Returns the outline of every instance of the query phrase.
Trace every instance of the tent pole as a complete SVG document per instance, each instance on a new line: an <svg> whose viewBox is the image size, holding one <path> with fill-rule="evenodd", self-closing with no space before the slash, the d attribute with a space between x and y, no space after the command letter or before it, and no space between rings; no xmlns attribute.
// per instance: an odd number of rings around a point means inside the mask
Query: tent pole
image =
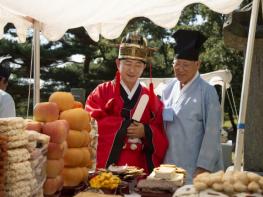
<svg viewBox="0 0 263 197"><path fill-rule="evenodd" d="M237 128L238 128L237 132L236 143L235 155L234 166L234 170L236 170L240 171L242 162L244 146L244 139L245 123L246 113L248 94L250 78L251 71L251 67L253 55L254 44L257 22L260 0L253 0L251 15L250 22L248 37L247 44L246 52L244 69L243 78L242 89L240 105L239 118Z"/></svg>
<svg viewBox="0 0 263 197"><path fill-rule="evenodd" d="M224 123L224 113L225 99L226 88L226 84L224 81L223 84L221 92L221 129L223 129Z"/></svg>
<svg viewBox="0 0 263 197"><path fill-rule="evenodd" d="M34 21L34 25L33 23L34 29L33 39L34 51L34 87L33 102L33 106L40 102L40 24L38 21Z"/></svg>

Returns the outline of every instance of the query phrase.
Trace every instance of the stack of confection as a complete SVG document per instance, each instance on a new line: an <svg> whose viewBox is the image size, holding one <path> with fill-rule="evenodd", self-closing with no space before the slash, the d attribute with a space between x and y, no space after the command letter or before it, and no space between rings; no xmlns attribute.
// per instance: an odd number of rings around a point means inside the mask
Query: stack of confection
<svg viewBox="0 0 263 197"><path fill-rule="evenodd" d="M67 150L65 151L64 160L65 167L63 170L62 175L64 179L64 186L69 187L73 187L77 186L87 177L88 173L88 169L92 166L90 146L91 138L89 133L91 129L90 118L89 113L85 111L82 107L81 103L75 101L73 95L67 92L55 92L49 97L49 101L57 104L59 108L60 113L59 117L60 121L68 121L70 130L66 139L68 146Z"/></svg>
<svg viewBox="0 0 263 197"><path fill-rule="evenodd" d="M65 152L67 148L66 138L68 134L69 128L67 121L63 120L56 120L56 121L45 123L43 126L43 133L44 133L50 136L50 142L48 146L47 161L47 177L48 177L44 185L44 193L47 197L47 195L52 195L56 193L56 191L61 190L63 186L63 178L61 175L62 171L64 167L64 162L63 157Z"/></svg>
<svg viewBox="0 0 263 197"><path fill-rule="evenodd" d="M43 196L43 186L46 179L46 173L47 153L48 145L50 138L50 137L44 134L42 134L36 131L30 130L26 130L26 134L27 132L29 137L29 142L27 146L27 148L30 154L30 161L33 174L33 180L35 180L35 186L32 188L31 193L33 197L39 197Z"/></svg>
<svg viewBox="0 0 263 197"><path fill-rule="evenodd" d="M90 160L91 155L90 152L89 147L91 139L89 133L91 128L90 121L90 115L82 107L82 103L75 101L74 97L71 93L67 92L55 92L49 96L49 101L57 105L59 109L59 121L64 121L68 123L70 129L67 136L65 140L66 140L68 148L63 150L65 151L64 160L65 167L63 170L62 174L64 181L64 186L77 186L86 178L88 173L88 169L92 164ZM52 144L52 147L50 147L53 151L58 152L59 148ZM44 134L45 132L45 127L44 125L43 130ZM58 141L52 143L59 144Z"/></svg>
<svg viewBox="0 0 263 197"><path fill-rule="evenodd" d="M63 156L65 151L67 147L67 143L65 141L67 137L69 128L68 122L64 120L58 120L59 116L59 111L60 113L59 107L56 103L52 102L44 102L42 103L38 103L34 108L33 112L34 120L38 122L42 122L41 127L42 133L50 137L50 141L48 145L47 159L46 166L46 172L47 178L45 182L43 187L45 196L57 196L62 188L63 184L63 179L61 175L62 170L64 167L64 163Z"/></svg>
<svg viewBox="0 0 263 197"><path fill-rule="evenodd" d="M65 187L73 187L77 186L86 179L88 174L88 170L92 165L91 159L92 155L91 153L90 146L91 138L89 133L91 129L90 118L89 113L84 110L82 104L74 99L74 97L71 93L65 92L54 92L49 98L49 102L56 103L59 108L60 115L59 116L60 121L67 121L69 125L69 129L68 135L66 139L68 147L65 151L64 159L64 163L65 167L62 172Z"/></svg>
<svg viewBox="0 0 263 197"><path fill-rule="evenodd" d="M209 190L213 190L229 196L241 196L244 194L251 196L258 196L256 195L262 196L263 186L263 177L259 175L252 172L228 171L224 173L223 171L218 171L220 172L212 173L203 173L197 176L194 180L194 186L197 191L203 194L208 192L206 191Z"/></svg>
<svg viewBox="0 0 263 197"><path fill-rule="evenodd" d="M88 170L92 167L92 159L91 161L92 154L90 146L91 142L90 129L91 131L90 118L89 113L84 110L85 109L78 108L72 109L61 112L60 119L68 120L70 127L69 134L67 138L68 148L65 153L64 157L65 167L63 170L64 186L73 187L77 186L86 179L88 174Z"/></svg>
<svg viewBox="0 0 263 197"><path fill-rule="evenodd" d="M28 136L26 132L24 132L25 126L23 118L4 118L0 120L0 126L1 136L5 136L8 138L6 155L6 159L4 165L4 196L11 197L27 197L31 196L31 188L34 187L35 181L34 183L33 176L31 166L29 161L30 157L30 154L26 148L26 146L28 143Z"/></svg>
<svg viewBox="0 0 263 197"><path fill-rule="evenodd" d="M6 161L7 153L6 154L7 148L7 143L8 139L7 137L2 135L2 133L0 133L0 196L3 197L4 197L4 175L5 177L4 172L5 172L4 170L4 166Z"/></svg>
<svg viewBox="0 0 263 197"><path fill-rule="evenodd" d="M144 180L140 180L138 184L137 185L138 192L143 196L172 196L176 189L184 184L184 181L186 172L184 169L180 168L175 165L165 164L163 164L159 167L155 168L151 174L145 179Z"/></svg>

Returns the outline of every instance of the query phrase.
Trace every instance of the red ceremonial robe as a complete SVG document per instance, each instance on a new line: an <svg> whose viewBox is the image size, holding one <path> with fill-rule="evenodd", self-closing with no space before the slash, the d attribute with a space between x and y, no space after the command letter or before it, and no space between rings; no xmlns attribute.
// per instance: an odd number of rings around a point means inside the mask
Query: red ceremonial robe
<svg viewBox="0 0 263 197"><path fill-rule="evenodd" d="M90 113L92 117L96 119L98 124L98 131L97 162L97 168L105 168L112 164L121 165L127 164L131 166L136 166L144 169L146 173L150 173L153 169L161 164L165 155L168 146L168 142L163 127L162 113L163 105L157 96L153 95L145 110L143 114L140 122L144 124L145 136L140 143L129 142L129 141L126 135L127 129L132 122L131 118L136 108L136 106L140 98L144 94L149 94L149 90L143 86L139 85L131 101L129 100L127 94L121 86L118 93L116 94L115 80L98 85L87 98L85 109Z"/></svg>

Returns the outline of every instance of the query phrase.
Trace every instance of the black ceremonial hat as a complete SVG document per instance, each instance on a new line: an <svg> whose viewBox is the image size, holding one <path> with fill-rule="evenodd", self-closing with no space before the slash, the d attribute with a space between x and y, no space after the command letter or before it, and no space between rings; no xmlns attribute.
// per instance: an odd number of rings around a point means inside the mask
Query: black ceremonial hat
<svg viewBox="0 0 263 197"><path fill-rule="evenodd" d="M176 59L184 59L192 61L194 61L198 60L198 57L203 44L206 40L207 39L201 32L193 30L177 30L173 35L174 38L176 42L174 47Z"/></svg>

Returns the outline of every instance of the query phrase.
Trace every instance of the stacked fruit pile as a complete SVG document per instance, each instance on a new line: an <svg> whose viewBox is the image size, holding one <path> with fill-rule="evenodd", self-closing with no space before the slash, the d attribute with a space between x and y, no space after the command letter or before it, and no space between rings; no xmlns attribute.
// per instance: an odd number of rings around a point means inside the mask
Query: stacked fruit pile
<svg viewBox="0 0 263 197"><path fill-rule="evenodd" d="M69 125L67 121L63 120L59 120L60 110L59 105L54 102L43 102L37 104L34 108L33 114L34 116L34 120L41 123L35 123L35 127L40 130L44 134L50 136L50 141L48 145L48 149L47 158L46 168L47 178L44 184L44 192L45 196L54 196L59 195L59 191L62 189L63 183L63 178L61 174L64 167L64 161L63 157L67 147L66 139L69 131ZM71 95L73 102L75 98ZM33 123L30 124L33 125Z"/></svg>
<svg viewBox="0 0 263 197"><path fill-rule="evenodd" d="M83 181L84 181L88 174L88 169L92 167L92 159L91 161L92 153L90 147L91 141L90 132L91 128L90 121L90 116L88 112L81 108L76 108L65 111L61 113L60 118L68 121L70 127L69 134L67 138L68 148L66 151L64 158L65 166L62 173L64 178L64 186L75 186L79 185Z"/></svg>
<svg viewBox="0 0 263 197"><path fill-rule="evenodd" d="M82 104L74 99L73 94L66 92L55 92L49 97L49 101L47 102L38 103L35 107L33 112L34 120L28 121L27 125L27 129L34 130L47 135L50 137L50 142L48 145L48 149L46 166L47 174L47 179L44 185L44 192L45 196L57 196L63 185L66 186L78 186L87 176L88 170L93 164L92 160L95 150L92 150L91 143L91 137L90 133L91 128L90 117L89 113L84 110Z"/></svg>
<svg viewBox="0 0 263 197"><path fill-rule="evenodd" d="M69 147L65 150L64 159L65 168L63 168L62 175L64 179L64 186L76 186L80 184L84 180L88 173L88 169L91 165L90 160L90 152L88 148L90 141L89 130L90 132L90 117L88 113L83 109L81 107L80 103L75 101L73 96L71 93L63 92L55 92L50 96L49 101L57 104L60 113L59 116L60 121L65 121L68 123L69 129L67 137L65 139Z"/></svg>

